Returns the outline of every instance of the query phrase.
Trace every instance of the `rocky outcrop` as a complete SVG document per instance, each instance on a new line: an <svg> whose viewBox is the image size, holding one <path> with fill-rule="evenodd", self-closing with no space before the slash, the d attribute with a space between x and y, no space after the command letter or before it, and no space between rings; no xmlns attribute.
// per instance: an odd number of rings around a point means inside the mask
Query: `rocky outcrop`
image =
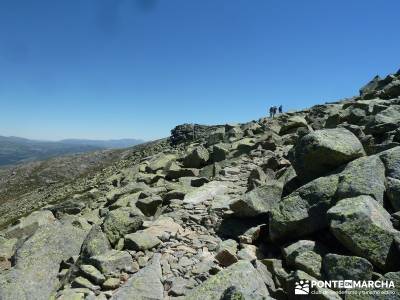
<svg viewBox="0 0 400 300"><path fill-rule="evenodd" d="M190 142L195 141L199 139L203 139L204 140L208 138L213 131L217 130L223 126L209 126L197 124L183 124L177 126L171 130L171 134L170 139L173 144L178 144L186 142Z"/></svg>
<svg viewBox="0 0 400 300"><path fill-rule="evenodd" d="M308 134L301 138L295 146L294 151L293 165L298 175L302 178L307 181L311 179L319 177L326 174L331 171L365 154L362 144L354 134L348 130L340 128L332 129L319 130Z"/></svg>
<svg viewBox="0 0 400 300"><path fill-rule="evenodd" d="M334 197L336 193L338 182L338 175L332 175L325 177L321 177L314 180L301 187L280 201L276 208L273 209L270 217L269 232L270 238L274 240L281 240L289 238L299 238L308 234L314 233L328 226L328 221L326 217L326 212L334 203Z"/></svg>
<svg viewBox="0 0 400 300"><path fill-rule="evenodd" d="M396 231L390 221L390 215L376 200L369 196L359 196L357 197L344 199L340 201L333 207L327 213L330 220L330 226L331 230L338 240L353 253L366 258L377 267L385 270L396 269L400 267L398 259L400 253L398 247L395 246L396 241L400 236L400 232Z"/></svg>
<svg viewBox="0 0 400 300"><path fill-rule="evenodd" d="M400 77L398 72L383 79L377 78L360 90L360 96L333 103L315 106L303 111L280 114L273 118L263 118L246 123L209 126L184 124L172 129L172 137L130 150L114 165L76 181L62 191L49 187L48 193L59 192L57 197L44 197L32 207L42 208L19 219L0 232L0 299L236 299L300 299L294 293L295 287L312 280L399 280L400 232L400 95L398 89ZM313 287L306 296L312 299L340 299L344 289ZM346 295L345 299L365 299L358 295Z"/></svg>

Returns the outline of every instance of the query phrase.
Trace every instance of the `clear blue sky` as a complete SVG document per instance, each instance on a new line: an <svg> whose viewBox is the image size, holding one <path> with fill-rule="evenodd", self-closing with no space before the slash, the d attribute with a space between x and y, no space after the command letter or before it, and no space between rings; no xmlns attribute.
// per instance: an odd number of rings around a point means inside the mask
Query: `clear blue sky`
<svg viewBox="0 0 400 300"><path fill-rule="evenodd" d="M357 94L359 87L376 74L384 75L395 72L400 66L400 49L399 26L400 0L375 1L361 0L290 0L88 0L5 0L0 2L0 135L12 135L40 139L83 138L116 138L129 137L150 139L167 136L171 128L183 122L211 123L242 122L257 119L266 114L267 107L273 104L283 104L285 108L300 108Z"/></svg>

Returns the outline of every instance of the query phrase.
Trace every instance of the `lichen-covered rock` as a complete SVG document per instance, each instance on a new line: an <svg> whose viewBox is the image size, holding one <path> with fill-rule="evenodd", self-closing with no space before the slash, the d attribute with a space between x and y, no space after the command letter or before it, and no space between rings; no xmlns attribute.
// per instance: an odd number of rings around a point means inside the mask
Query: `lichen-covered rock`
<svg viewBox="0 0 400 300"><path fill-rule="evenodd" d="M260 261L266 266L268 270L272 275L276 288L282 288L286 289L286 284L289 274L285 268L283 266L282 260L278 259L264 259Z"/></svg>
<svg viewBox="0 0 400 300"><path fill-rule="evenodd" d="M210 156L208 150L202 146L199 146L194 149L183 159L183 163L184 167L189 168L199 168L205 165L209 159Z"/></svg>
<svg viewBox="0 0 400 300"><path fill-rule="evenodd" d="M103 226L104 233L105 233L112 244L116 244L120 238L126 234L134 232L138 230L142 224L143 220L141 216L136 215L132 214L132 208L119 208L108 213L104 221Z"/></svg>
<svg viewBox="0 0 400 300"><path fill-rule="evenodd" d="M162 300L163 296L162 272L160 264L160 255L156 254L153 258L150 264L145 267L136 273L130 278L115 292L111 298L113 300L145 299Z"/></svg>
<svg viewBox="0 0 400 300"><path fill-rule="evenodd" d="M314 277L319 279L323 276L321 274L322 256L317 253L313 251L306 251L299 253L295 258L295 260L294 265L296 269L301 270Z"/></svg>
<svg viewBox="0 0 400 300"><path fill-rule="evenodd" d="M4 237L9 238L19 238L28 236L34 233L40 226L53 223L55 220L55 218L51 211L47 210L37 211L33 212L26 217L20 219L17 224L9 228L3 233Z"/></svg>
<svg viewBox="0 0 400 300"><path fill-rule="evenodd" d="M105 277L98 269L91 265L87 265L83 264L85 265L80 265L80 270L86 278L87 278L93 282L101 285L106 279Z"/></svg>
<svg viewBox="0 0 400 300"><path fill-rule="evenodd" d="M214 275L197 287L184 298L187 300L219 300L224 294L226 290L232 287L235 287L237 291L241 293L243 299L248 300L253 299L251 300L271 299L268 291L261 276L249 261L240 261Z"/></svg>
<svg viewBox="0 0 400 300"><path fill-rule="evenodd" d="M252 138L248 138L248 137L237 141L232 144L232 150L236 150L236 155L239 155L248 153L253 149L256 147L256 143L254 139Z"/></svg>
<svg viewBox="0 0 400 300"><path fill-rule="evenodd" d="M212 156L211 157L213 162L217 162L222 161L226 159L229 153L229 146L228 144L220 143L213 146Z"/></svg>
<svg viewBox="0 0 400 300"><path fill-rule="evenodd" d="M305 182L324 175L340 166L345 164L366 154L361 143L355 135L346 129L340 128L336 128L334 129L327 129L314 131L302 137L294 147L294 153L292 163L299 177Z"/></svg>
<svg viewBox="0 0 400 300"><path fill-rule="evenodd" d="M138 207L144 215L148 216L152 216L156 213L158 208L162 205L163 201L161 197L157 195L158 196L153 196L147 197L143 199L138 199L135 204L137 208Z"/></svg>
<svg viewBox="0 0 400 300"><path fill-rule="evenodd" d="M389 177L400 180L400 147L396 147L379 153L379 156L382 160L385 166L386 170L386 176Z"/></svg>
<svg viewBox="0 0 400 300"><path fill-rule="evenodd" d="M18 240L19 239L13 238L7 239L1 236L0 237L0 262L2 262L9 261L14 254L15 252ZM0 271L2 269L1 265L0 267Z"/></svg>
<svg viewBox="0 0 400 300"><path fill-rule="evenodd" d="M252 169L249 175L247 182L247 191L250 191L257 187L262 185L262 184L266 183L268 179L270 179L261 167L257 167L253 169Z"/></svg>
<svg viewBox="0 0 400 300"><path fill-rule="evenodd" d="M325 278L328 280L352 280L356 281L360 280L371 280L372 277L373 267L372 265L367 259L355 256L347 256L335 254L328 254L323 257L322 266Z"/></svg>
<svg viewBox="0 0 400 300"><path fill-rule="evenodd" d="M62 223L56 221L50 224L45 224L39 227L17 250L14 258L15 262L13 268L0 274L0 299L9 300L28 300L33 299L42 300L48 300L55 291L59 282L57 277L59 269L60 263L79 253L83 241L87 233L83 230L75 227L71 224L66 222Z"/></svg>
<svg viewBox="0 0 400 300"><path fill-rule="evenodd" d="M223 127L217 129L209 135L208 139L207 140L207 145L210 146L218 143L219 142L223 141L225 137L225 128Z"/></svg>
<svg viewBox="0 0 400 300"><path fill-rule="evenodd" d="M273 279L273 275L264 263L263 263L259 260L255 260L253 263L253 265L257 270L261 276L265 284L270 292L276 292L277 288Z"/></svg>
<svg viewBox="0 0 400 300"><path fill-rule="evenodd" d="M104 274L106 275L109 274L117 273L121 271L134 271L134 266L132 257L130 256L128 252L124 251L113 250L109 250L109 251L96 256L92 256L89 261L94 266Z"/></svg>
<svg viewBox="0 0 400 300"><path fill-rule="evenodd" d="M116 202L121 196L131 194L137 193L142 191L146 191L150 189L149 188L145 183L141 182L130 182L130 183L124 186L118 188L114 188L109 191L106 195L106 198L109 205L110 205Z"/></svg>
<svg viewBox="0 0 400 300"><path fill-rule="evenodd" d="M395 211L400 211L400 180L398 179L388 177L386 182L387 188L386 193L387 197Z"/></svg>
<svg viewBox="0 0 400 300"><path fill-rule="evenodd" d="M295 130L300 127L304 127L307 128L308 126L307 121L301 116L290 116L286 118L285 118L282 123L282 127L280 129L279 133L280 135L284 135L289 133L293 133L294 131Z"/></svg>
<svg viewBox="0 0 400 300"><path fill-rule="evenodd" d="M82 245L81 250L81 254L82 258L89 258L96 255L99 255L106 252L111 249L111 246L106 236L102 231L100 226L98 225L93 225L93 226L86 237Z"/></svg>
<svg viewBox="0 0 400 300"><path fill-rule="evenodd" d="M65 289L58 292L56 296L57 298L55 299L66 300L85 300L85 291L88 295L91 291L87 289L82 288L80 289Z"/></svg>
<svg viewBox="0 0 400 300"><path fill-rule="evenodd" d="M150 173L155 173L159 170L163 170L167 168L168 165L172 162L176 160L176 156L172 154L168 154L160 153L148 161L148 165L146 167L146 171Z"/></svg>
<svg viewBox="0 0 400 300"><path fill-rule="evenodd" d="M221 300L245 300L245 297L242 292L241 292L235 287L231 287L224 291L224 292L221 298Z"/></svg>
<svg viewBox="0 0 400 300"><path fill-rule="evenodd" d="M143 251L151 249L155 247L161 243L161 242L157 237L145 232L146 231L140 231L133 233L125 235L125 248L137 251Z"/></svg>
<svg viewBox="0 0 400 300"><path fill-rule="evenodd" d="M81 212L85 207L85 203L78 201L75 199L70 199L54 205L48 208L54 215L55 217L59 218L66 214L75 215Z"/></svg>
<svg viewBox="0 0 400 300"><path fill-rule="evenodd" d="M290 238L298 238L307 234L311 234L328 226L328 222L326 218L326 212L334 203L334 196L336 192L338 181L338 175L330 175L332 176L323 177L316 179L303 186L288 196L282 199L280 203L273 209L270 218L269 234L271 239L276 240L280 240Z"/></svg>
<svg viewBox="0 0 400 300"><path fill-rule="evenodd" d="M395 270L399 267L400 261L398 260L399 250L394 247L394 240L400 233L394 229L391 222L389 213L370 196L359 196L354 198L349 198L341 200L333 207L328 211L327 215L330 221L330 227L332 232L339 241L349 250L356 255L366 258L375 266L383 270Z"/></svg>
<svg viewBox="0 0 400 300"><path fill-rule="evenodd" d="M308 240L301 240L288 246L283 248L282 252L288 266L297 269L301 270L316 278L321 278L321 273L322 257L327 251L325 247L314 241Z"/></svg>
<svg viewBox="0 0 400 300"><path fill-rule="evenodd" d="M199 176L199 170L195 168L181 168L180 166L176 165L174 167L170 167L166 173L166 178L169 180L178 179L182 177L194 177Z"/></svg>
<svg viewBox="0 0 400 300"><path fill-rule="evenodd" d="M234 124L236 125L226 125L225 127L226 132L226 136L228 137L230 141L233 141L242 138L244 134L243 131L238 124Z"/></svg>
<svg viewBox="0 0 400 300"><path fill-rule="evenodd" d="M354 197L361 195L370 195L383 206L383 198L385 190L385 169L384 165L378 156L369 156L357 159L349 163L339 175L339 181L337 193L337 197L340 199Z"/></svg>
<svg viewBox="0 0 400 300"><path fill-rule="evenodd" d="M400 105L393 105L382 111L375 116L375 122L378 124L392 124L393 126L397 126L400 121Z"/></svg>
<svg viewBox="0 0 400 300"><path fill-rule="evenodd" d="M165 175L158 173L159 174L147 173L139 173L136 177L137 182L141 183L145 183L146 185L150 185L156 183L158 180L166 178L165 177Z"/></svg>
<svg viewBox="0 0 400 300"><path fill-rule="evenodd" d="M240 248L242 248L238 251L237 256L239 259L251 261L255 261L256 259L260 259L264 258L264 256L262 252L257 246L248 244L241 243Z"/></svg>
<svg viewBox="0 0 400 300"><path fill-rule="evenodd" d="M168 290L168 295L173 296L171 297L183 296L191 289L192 289L194 285L193 280L187 279L180 277L173 277L168 279L164 282L164 287L165 285Z"/></svg>
<svg viewBox="0 0 400 300"><path fill-rule="evenodd" d="M245 194L239 199L231 203L230 207L236 216L243 217L252 217L256 216L270 212L277 204L280 200L282 194L283 184L278 181L272 180L250 191Z"/></svg>
<svg viewBox="0 0 400 300"><path fill-rule="evenodd" d="M97 286L92 283L87 279L81 276L75 277L71 284L71 287L74 288L85 288L93 291L98 290L100 290L100 286Z"/></svg>
<svg viewBox="0 0 400 300"><path fill-rule="evenodd" d="M116 289L120 286L121 282L119 278L111 277L110 277L102 285L105 290L112 290Z"/></svg>

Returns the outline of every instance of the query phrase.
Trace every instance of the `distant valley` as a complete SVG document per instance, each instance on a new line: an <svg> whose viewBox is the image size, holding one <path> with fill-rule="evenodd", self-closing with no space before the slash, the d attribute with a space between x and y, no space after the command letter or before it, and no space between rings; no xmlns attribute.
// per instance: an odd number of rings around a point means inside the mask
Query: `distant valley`
<svg viewBox="0 0 400 300"><path fill-rule="evenodd" d="M143 140L135 139L102 140L69 139L54 142L52 141L45 141L33 140L17 137L10 137L0 136L0 167L5 166L46 159L70 154L83 153L100 150L124 148L136 145L144 142Z"/></svg>
<svg viewBox="0 0 400 300"><path fill-rule="evenodd" d="M123 139L103 140L99 140L79 139L65 139L60 141L60 143L65 144L79 146L77 145L99 147L105 149L112 149L125 148L140 144L145 142L144 140L136 139Z"/></svg>

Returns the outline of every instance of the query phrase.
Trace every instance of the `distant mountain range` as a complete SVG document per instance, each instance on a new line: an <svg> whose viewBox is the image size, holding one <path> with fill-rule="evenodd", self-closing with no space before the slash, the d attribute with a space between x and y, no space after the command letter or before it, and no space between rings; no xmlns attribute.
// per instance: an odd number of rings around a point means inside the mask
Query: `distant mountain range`
<svg viewBox="0 0 400 300"><path fill-rule="evenodd" d="M51 141L45 141L33 140L17 137L10 137L0 136L0 166L11 165L18 164L31 161L40 160L63 155L89 152L98 150L122 148L133 146L145 142L137 139L101 140L68 139L55 142Z"/></svg>
<svg viewBox="0 0 400 300"><path fill-rule="evenodd" d="M144 140L136 139L124 139L102 140L96 140L76 139L65 139L58 142L71 145L87 145L104 148L105 149L113 149L124 148L136 145L145 142Z"/></svg>

